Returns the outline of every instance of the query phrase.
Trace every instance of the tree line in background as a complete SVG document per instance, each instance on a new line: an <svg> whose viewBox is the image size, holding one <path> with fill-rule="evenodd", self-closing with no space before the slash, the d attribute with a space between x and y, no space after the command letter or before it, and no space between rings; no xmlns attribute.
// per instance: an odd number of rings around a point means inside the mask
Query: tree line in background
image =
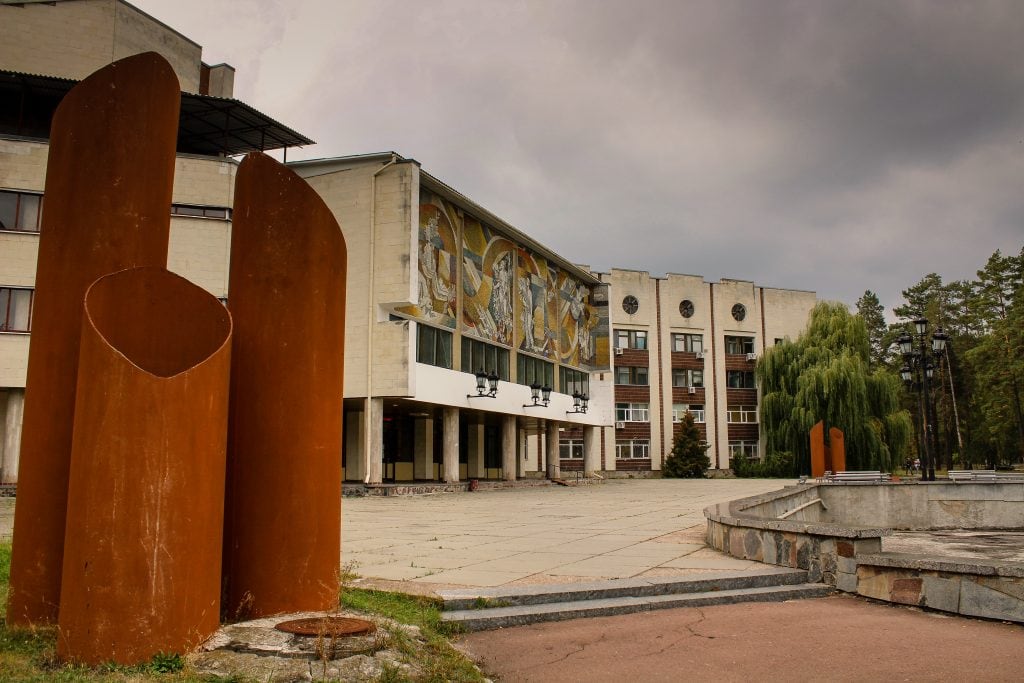
<svg viewBox="0 0 1024 683"><path fill-rule="evenodd" d="M1017 255L992 254L975 279L944 282L939 274L931 273L903 292L904 302L892 310L898 322L887 325L878 297L869 290L857 301L858 315L864 320L870 342L870 364L874 370L897 374L904 363L895 346L896 338L912 328L911 321L919 317L927 318L932 326L941 326L949 336L949 343L936 370L931 393L940 467L980 466L991 469L1024 461L1024 261L1024 249ZM918 423L915 394L904 391L903 404Z"/></svg>
<svg viewBox="0 0 1024 683"><path fill-rule="evenodd" d="M974 279L946 283L934 272L903 292L904 302L892 310L897 322L888 325L878 297L869 290L858 300L856 315L843 304L822 301L812 310L807 331L796 340L787 340L769 349L759 361L756 370L762 394L760 414L766 457L763 463L736 463L738 476L781 476L810 473L809 430L820 420L845 432L847 469L892 471L918 456L919 415L917 394L898 378L904 363L895 342L905 332L913 333L912 320L922 317L929 319L929 334L940 325L950 338L931 383L938 469L981 466L990 469L1024 461L1024 416L1021 409L1024 390L1024 248L1018 256L1004 256L997 250Z"/></svg>

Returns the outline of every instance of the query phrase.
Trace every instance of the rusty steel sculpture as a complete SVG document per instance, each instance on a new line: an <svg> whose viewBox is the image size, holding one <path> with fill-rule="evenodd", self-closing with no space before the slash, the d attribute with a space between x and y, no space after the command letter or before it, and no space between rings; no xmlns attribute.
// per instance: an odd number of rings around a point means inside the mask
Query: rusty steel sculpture
<svg viewBox="0 0 1024 683"><path fill-rule="evenodd" d="M58 656L73 662L137 664L160 652L187 652L217 629L224 599L229 610L263 613L335 608L340 550L342 372L347 252L340 228L320 198L295 174L263 155L250 155L237 175L230 278L231 312L210 294L165 269L180 95L176 76L163 58L149 52L113 63L81 82L66 95L53 120L27 386L23 452L7 621L19 625L58 623Z"/></svg>
<svg viewBox="0 0 1024 683"><path fill-rule="evenodd" d="M126 663L149 661L158 652L184 652L202 643L218 628L221 584L221 554L232 318L213 295L161 267L129 269L98 279L86 293L79 361L59 623L58 655L65 660L93 664L110 661Z"/></svg>
<svg viewBox="0 0 1024 683"><path fill-rule="evenodd" d="M831 427L828 431L829 435L829 443L825 443L825 436L824 421L819 421L810 429L811 465L811 475L816 478L824 477L826 472L838 472L846 470L845 441L843 431L835 427Z"/></svg>
<svg viewBox="0 0 1024 683"><path fill-rule="evenodd" d="M230 261L229 306L235 325L232 358L227 491L225 507L224 610L227 615L261 616L289 611L331 609L337 605L337 577L340 556L343 359L347 250L339 225L325 203L303 179L266 155L253 153L243 159L236 178Z"/></svg>
<svg viewBox="0 0 1024 683"><path fill-rule="evenodd" d="M84 293L97 278L132 266L166 265L180 95L178 80L168 63L153 52L120 60L92 74L69 92L58 107L53 120L45 186L46 204L41 226L26 397L7 623L23 626L56 622L59 607L69 468Z"/></svg>

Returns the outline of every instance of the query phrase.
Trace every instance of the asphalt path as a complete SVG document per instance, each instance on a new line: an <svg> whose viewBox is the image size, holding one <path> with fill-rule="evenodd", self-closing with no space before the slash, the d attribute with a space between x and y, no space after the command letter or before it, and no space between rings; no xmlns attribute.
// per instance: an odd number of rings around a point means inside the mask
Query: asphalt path
<svg viewBox="0 0 1024 683"><path fill-rule="evenodd" d="M1024 626L964 618L868 601L848 595L778 603L753 603L669 610L534 625L463 635L457 646L479 663L486 674L502 682L699 681L729 682L800 681L906 681L981 682L1024 681Z"/></svg>

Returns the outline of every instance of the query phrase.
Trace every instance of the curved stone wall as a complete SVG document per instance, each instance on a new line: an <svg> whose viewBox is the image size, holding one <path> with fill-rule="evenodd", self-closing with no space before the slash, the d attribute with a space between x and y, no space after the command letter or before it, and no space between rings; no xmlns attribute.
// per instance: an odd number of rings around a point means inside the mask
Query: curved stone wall
<svg viewBox="0 0 1024 683"><path fill-rule="evenodd" d="M877 599L974 616L1024 622L1024 562L947 558L882 552L882 538L896 529L948 529L999 530L1024 528L1024 481L1009 482L954 484L810 485L788 487L782 490L706 508L708 545L736 557L807 570L811 581L821 581L842 590Z"/></svg>

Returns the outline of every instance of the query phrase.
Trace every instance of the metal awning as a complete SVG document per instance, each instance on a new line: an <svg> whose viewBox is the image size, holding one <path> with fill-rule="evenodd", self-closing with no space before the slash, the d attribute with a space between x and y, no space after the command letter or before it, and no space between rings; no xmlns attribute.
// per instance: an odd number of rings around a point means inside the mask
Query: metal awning
<svg viewBox="0 0 1024 683"><path fill-rule="evenodd" d="M254 151L262 151L315 144L312 140L238 100L182 92L177 151L181 153L207 155L236 155ZM56 107L67 92L76 84L77 80L0 70L0 133L34 137L48 137L49 124Z"/></svg>

